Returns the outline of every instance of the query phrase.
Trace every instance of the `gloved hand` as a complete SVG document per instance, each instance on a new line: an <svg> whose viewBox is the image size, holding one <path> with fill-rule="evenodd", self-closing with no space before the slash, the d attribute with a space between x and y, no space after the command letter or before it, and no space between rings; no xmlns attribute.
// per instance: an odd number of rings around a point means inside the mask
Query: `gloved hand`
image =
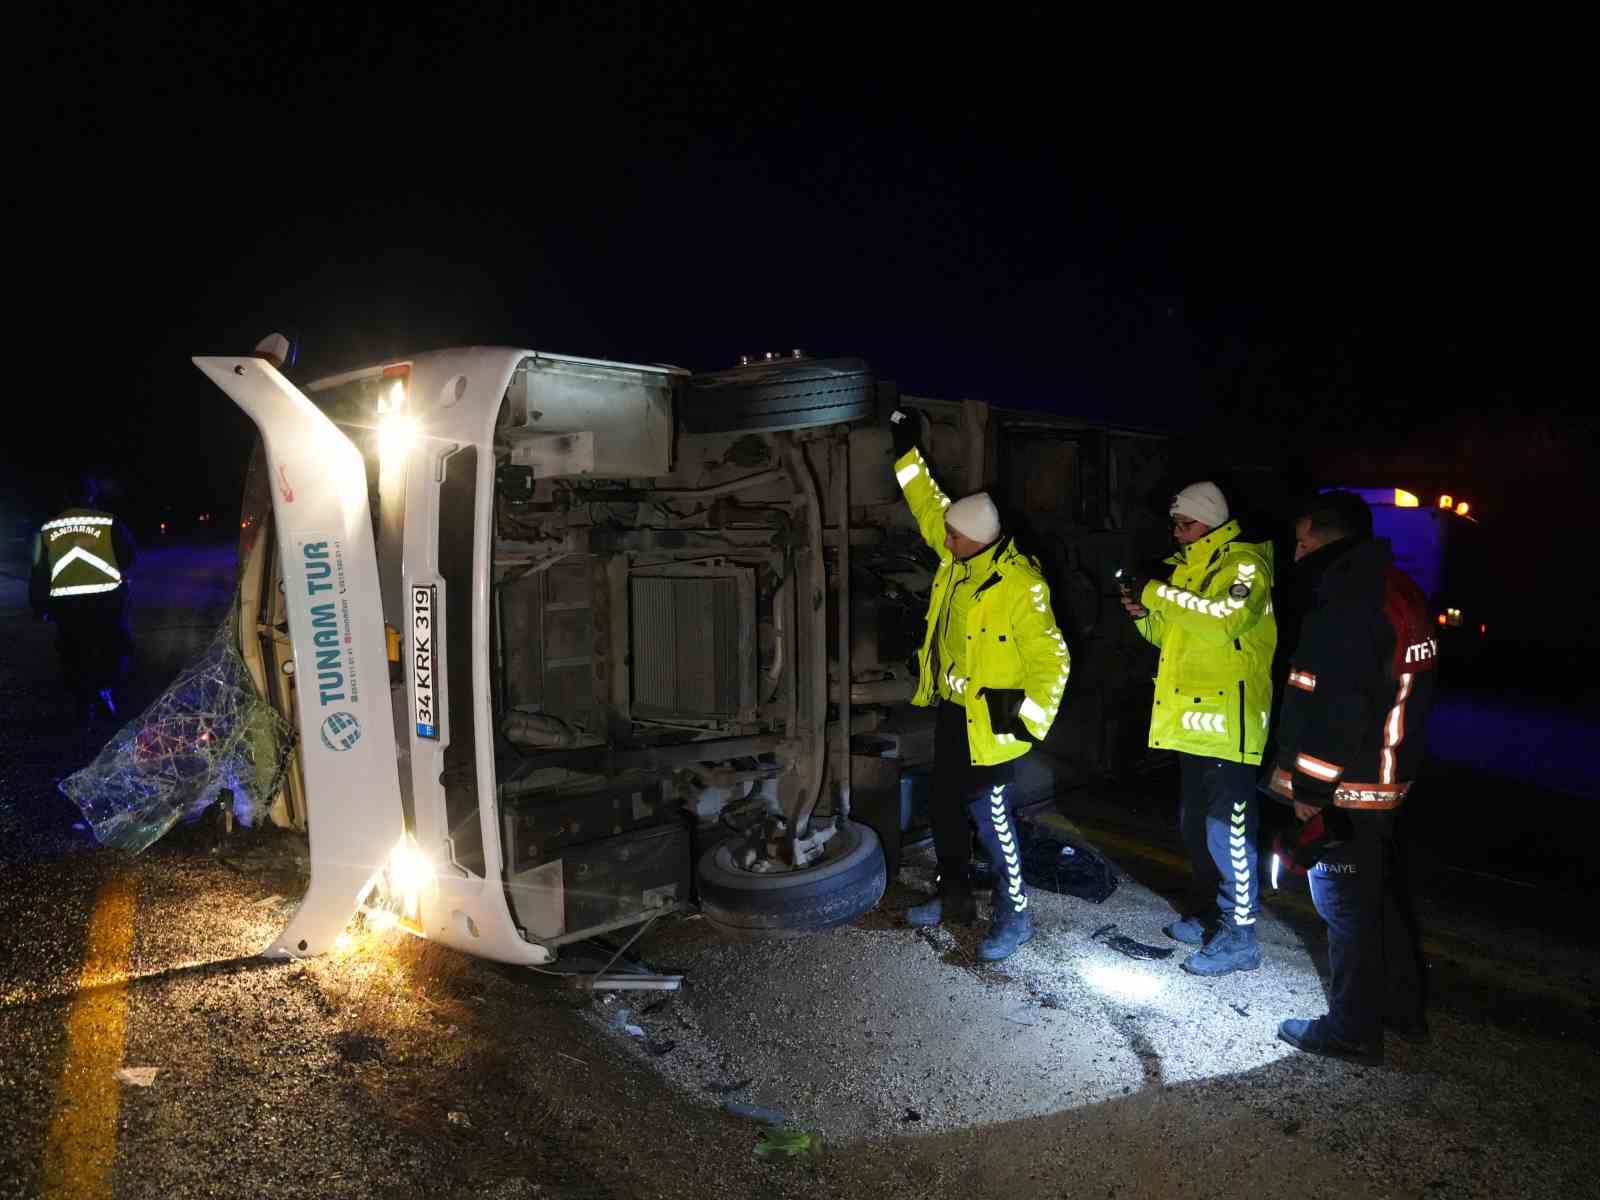
<svg viewBox="0 0 1600 1200"><path fill-rule="evenodd" d="M1116 572L1115 579L1119 592L1120 601L1126 613L1135 620L1142 619L1149 615L1148 610L1139 602L1148 581L1145 577L1124 568Z"/></svg>
<svg viewBox="0 0 1600 1200"><path fill-rule="evenodd" d="M897 407L888 415L887 422L893 442L895 458L900 458L918 445L920 426L920 416L913 410Z"/></svg>
<svg viewBox="0 0 1600 1200"><path fill-rule="evenodd" d="M1355 835L1347 811L1331 805L1318 810L1308 819L1302 821L1294 828L1280 832L1274 840L1272 851L1292 873L1305 874L1327 855L1328 851L1337 844L1352 840Z"/></svg>
<svg viewBox="0 0 1600 1200"><path fill-rule="evenodd" d="M995 733L1008 733L1026 741L1037 744L1038 740L1030 731L1020 715L1020 709L1027 695L1023 689L1006 689L982 688L978 693L987 703L990 716L991 726Z"/></svg>
<svg viewBox="0 0 1600 1200"><path fill-rule="evenodd" d="M1277 835L1273 843L1272 852L1279 860L1280 864L1294 874L1304 875L1316 864L1328 842L1321 814L1319 813L1311 819L1302 822L1292 830L1284 830Z"/></svg>

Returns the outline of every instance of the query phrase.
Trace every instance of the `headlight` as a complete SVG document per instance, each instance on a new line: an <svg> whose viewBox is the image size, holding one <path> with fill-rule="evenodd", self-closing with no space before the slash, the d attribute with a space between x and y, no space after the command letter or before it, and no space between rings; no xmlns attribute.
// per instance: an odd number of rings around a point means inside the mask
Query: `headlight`
<svg viewBox="0 0 1600 1200"><path fill-rule="evenodd" d="M434 882L435 872L431 860L406 837L397 845L391 854L388 870L391 903L399 903L398 917L414 932L421 933L421 928L415 924L420 920L420 895Z"/></svg>
<svg viewBox="0 0 1600 1200"><path fill-rule="evenodd" d="M417 427L414 419L391 411L379 418L378 439L380 459L389 459L403 456L408 453L417 438Z"/></svg>
<svg viewBox="0 0 1600 1200"><path fill-rule="evenodd" d="M390 882L395 891L404 895L415 895L433 881L435 872L430 859L407 840L403 840L392 852L389 867Z"/></svg>

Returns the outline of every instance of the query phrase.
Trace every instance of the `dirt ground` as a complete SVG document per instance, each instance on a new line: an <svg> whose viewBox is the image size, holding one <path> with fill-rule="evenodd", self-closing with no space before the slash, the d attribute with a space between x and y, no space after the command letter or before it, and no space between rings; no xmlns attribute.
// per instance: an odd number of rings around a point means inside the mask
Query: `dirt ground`
<svg viewBox="0 0 1600 1200"><path fill-rule="evenodd" d="M916 932L900 927L894 909L919 897L927 862L910 863L882 911L823 936L793 941L728 942L699 919L662 921L636 944L651 968L685 973L681 992L593 994L554 977L469 959L398 932L354 930L336 954L306 962L265 964L248 956L282 923L304 865L298 840L275 832L232 837L188 827L140 864L141 963L128 1060L166 1066L155 1087L126 1096L118 1196L210 1195L222 1163L246 1163L262 1195L378 1195L387 1179L419 1194L562 1197L953 1196L1225 1196L1292 1183L1303 1197L1583 1195L1591 1169L1586 1151L1561 1131L1581 1128L1600 1083L1593 1044L1553 1029L1516 1029L1436 1013L1432 1043L1416 1048L1391 1039L1386 1064L1375 1069L1297 1055L1271 1036L1281 1013L1315 1011L1322 994L1311 955L1291 925L1269 918L1268 965L1254 974L1207 982L1182 975L1175 962L1129 960L1091 935L1106 924L1155 945L1165 902L1128 878L1104 906L1036 892L1041 933L1008 963L981 967L970 955L978 930ZM723 1110L731 1099L783 1112L788 1128L817 1133L820 1150L795 1157L760 1158L761 1124Z"/></svg>

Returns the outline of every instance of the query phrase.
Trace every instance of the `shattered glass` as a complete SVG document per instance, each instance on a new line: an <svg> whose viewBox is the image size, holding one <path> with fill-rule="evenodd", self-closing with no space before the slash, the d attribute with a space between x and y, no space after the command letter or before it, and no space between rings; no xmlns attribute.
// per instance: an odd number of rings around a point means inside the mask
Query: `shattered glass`
<svg viewBox="0 0 1600 1200"><path fill-rule="evenodd" d="M92 763L60 782L60 790L79 807L101 845L135 853L145 850L182 819L195 819L220 800L242 824L253 825L264 816L283 781L295 732L259 693L238 650L236 606L203 653L140 716L120 729Z"/></svg>

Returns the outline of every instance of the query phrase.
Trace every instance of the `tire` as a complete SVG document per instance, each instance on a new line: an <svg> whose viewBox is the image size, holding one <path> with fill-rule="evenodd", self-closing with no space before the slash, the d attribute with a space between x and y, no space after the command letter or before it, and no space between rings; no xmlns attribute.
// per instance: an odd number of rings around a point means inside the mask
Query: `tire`
<svg viewBox="0 0 1600 1200"><path fill-rule="evenodd" d="M874 418L877 384L868 364L856 357L814 360L801 358L758 362L730 370L694 375L678 409L684 427L689 433L752 432L799 429Z"/></svg>
<svg viewBox="0 0 1600 1200"><path fill-rule="evenodd" d="M818 865L797 871L766 874L744 871L733 862L733 843L724 843L705 852L697 866L696 877L703 916L721 931L745 937L795 937L836 927L875 907L886 887L885 861L877 835L867 826L845 820L833 841L845 840L842 848Z"/></svg>

